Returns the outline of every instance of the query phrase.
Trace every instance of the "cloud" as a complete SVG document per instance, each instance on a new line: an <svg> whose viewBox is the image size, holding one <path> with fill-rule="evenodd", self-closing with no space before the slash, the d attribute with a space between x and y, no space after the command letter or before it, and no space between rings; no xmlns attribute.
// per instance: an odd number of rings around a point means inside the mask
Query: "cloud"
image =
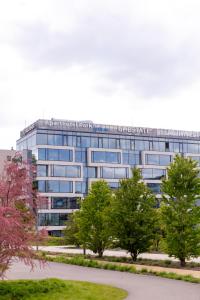
<svg viewBox="0 0 200 300"><path fill-rule="evenodd" d="M116 88L120 85L129 90L135 92L139 95L148 98L159 96L163 97L172 94L186 85L191 83L199 78L200 72L200 63L198 58L199 54L200 46L195 35L177 36L177 32L173 32L168 30L165 24L159 24L150 20L141 22L129 16L126 19L124 15L94 11L89 13L87 12L77 19L77 23L68 30L67 25L62 28L54 29L47 23L40 21L22 24L17 25L16 38L13 45L18 49L20 54L30 66L37 69L48 68L55 70L66 69L75 66L79 66L90 71L98 71L100 78L106 78L112 82L110 89ZM102 87L102 91L106 89Z"/></svg>

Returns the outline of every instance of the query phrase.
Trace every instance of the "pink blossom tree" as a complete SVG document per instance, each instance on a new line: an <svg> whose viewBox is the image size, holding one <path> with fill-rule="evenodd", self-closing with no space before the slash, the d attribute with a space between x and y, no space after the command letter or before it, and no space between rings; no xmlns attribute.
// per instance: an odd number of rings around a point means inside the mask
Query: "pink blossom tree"
<svg viewBox="0 0 200 300"><path fill-rule="evenodd" d="M37 215L37 211L46 200L40 196L33 184L35 175L35 168L37 167L30 163L26 163L22 162L20 155L17 155L12 161L5 164L4 172L0 180L0 277L4 277L6 271L11 265L13 257L16 257L32 267L34 266L33 259L35 255L31 245L36 243L40 240L44 238L46 234L42 231L38 233L36 229Z"/></svg>

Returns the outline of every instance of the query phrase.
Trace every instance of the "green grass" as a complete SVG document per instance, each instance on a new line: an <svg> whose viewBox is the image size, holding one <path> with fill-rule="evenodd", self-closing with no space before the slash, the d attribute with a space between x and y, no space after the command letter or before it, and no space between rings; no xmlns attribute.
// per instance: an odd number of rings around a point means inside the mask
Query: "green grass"
<svg viewBox="0 0 200 300"><path fill-rule="evenodd" d="M67 281L56 279L46 279L42 280L26 280L4 281L0 281L0 300L121 300L126 298L127 292L121 289L120 289L105 285L101 285L92 283L75 281Z"/></svg>

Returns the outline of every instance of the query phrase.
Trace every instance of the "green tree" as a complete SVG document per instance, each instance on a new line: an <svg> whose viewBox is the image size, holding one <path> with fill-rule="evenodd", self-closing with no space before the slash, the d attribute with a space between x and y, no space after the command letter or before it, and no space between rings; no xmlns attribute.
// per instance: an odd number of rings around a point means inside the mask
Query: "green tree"
<svg viewBox="0 0 200 300"><path fill-rule="evenodd" d="M180 156L176 156L173 163L168 167L168 178L163 181L162 188L163 193L162 216L163 226L164 224L166 252L171 256L173 256L179 259L181 266L185 266L185 261L191 257L197 257L200 253L200 207L196 207L196 200L200 193L200 178L198 178L199 171L197 168L197 163L190 158L185 158Z"/></svg>
<svg viewBox="0 0 200 300"><path fill-rule="evenodd" d="M75 213L69 214L69 217L66 223L66 229L65 227L63 234L64 232L64 241L66 245L74 245L79 248L81 243L78 237L78 233L79 229L78 228L77 217L77 212L73 212Z"/></svg>
<svg viewBox="0 0 200 300"><path fill-rule="evenodd" d="M141 178L140 170L136 168L132 170L132 178L128 179L121 180L119 189L117 190L113 199L111 207L110 220L110 226L113 236L117 243L121 248L126 249L130 253L133 260L136 261L139 254L147 250L151 244L154 235L155 213L155 197L147 186L141 181L142 177Z"/></svg>
<svg viewBox="0 0 200 300"><path fill-rule="evenodd" d="M84 248L88 248L94 252L94 253L98 253L99 257L102 257L104 250L108 246L110 239L107 222L107 217L106 217L108 209L110 205L111 200L112 196L112 193L108 185L105 181L102 180L92 183L91 189L87 197L82 201L80 210L77 215L78 229L79 227L78 237L82 244Z"/></svg>

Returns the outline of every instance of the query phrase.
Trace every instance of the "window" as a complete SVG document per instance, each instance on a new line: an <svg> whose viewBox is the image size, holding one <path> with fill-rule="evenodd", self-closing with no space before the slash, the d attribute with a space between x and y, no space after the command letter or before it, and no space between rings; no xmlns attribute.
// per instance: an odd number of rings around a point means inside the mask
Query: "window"
<svg viewBox="0 0 200 300"><path fill-rule="evenodd" d="M39 176L43 177L48 176L47 165L37 165L37 176Z"/></svg>
<svg viewBox="0 0 200 300"><path fill-rule="evenodd" d="M96 178L97 176L97 171L96 167L85 167L83 168L84 172L84 178Z"/></svg>
<svg viewBox="0 0 200 300"><path fill-rule="evenodd" d="M47 145L47 134L37 134L37 136L36 140L38 145Z"/></svg>
<svg viewBox="0 0 200 300"><path fill-rule="evenodd" d="M45 181L43 180L39 180L38 183L38 191L40 192L44 192L63 193L72 193L73 191L73 185L71 181L67 181L49 180Z"/></svg>
<svg viewBox="0 0 200 300"><path fill-rule="evenodd" d="M59 154L58 149L47 149L47 159L50 160L58 161L59 160L58 157L58 152Z"/></svg>
<svg viewBox="0 0 200 300"><path fill-rule="evenodd" d="M39 148L38 151L38 159L41 160L46 160L46 149L42 148Z"/></svg>
<svg viewBox="0 0 200 300"><path fill-rule="evenodd" d="M147 186L151 189L153 193L157 194L161 193L161 191L160 184L158 183L147 183Z"/></svg>
<svg viewBox="0 0 200 300"><path fill-rule="evenodd" d="M79 204L77 198L72 198L66 197L68 198L58 197L53 198L55 197L53 197L51 201L51 208L54 209L77 209L79 208Z"/></svg>
<svg viewBox="0 0 200 300"><path fill-rule="evenodd" d="M63 141L62 137L64 136L60 135L53 135L49 134L48 137L48 145L56 145L61 146L63 145Z"/></svg>
<svg viewBox="0 0 200 300"><path fill-rule="evenodd" d="M81 147L90 147L90 137L87 137L81 136Z"/></svg>
<svg viewBox="0 0 200 300"><path fill-rule="evenodd" d="M99 163L103 162L104 163L113 163L117 164L121 163L121 154L118 152L114 152L98 151L92 151L92 162Z"/></svg>
<svg viewBox="0 0 200 300"><path fill-rule="evenodd" d="M65 167L66 173L66 177L77 178L77 177L81 177L81 170L80 166L67 166Z"/></svg>
<svg viewBox="0 0 200 300"><path fill-rule="evenodd" d="M86 161L86 151L84 150L76 150L75 153L75 162L80 162L85 163Z"/></svg>
<svg viewBox="0 0 200 300"><path fill-rule="evenodd" d="M114 189L114 190L119 188L119 183L117 182L108 182L109 187L112 189Z"/></svg>
<svg viewBox="0 0 200 300"><path fill-rule="evenodd" d="M39 226L61 226L65 225L65 224L68 219L68 214L60 213L39 213L38 216L38 220Z"/></svg>
<svg viewBox="0 0 200 300"><path fill-rule="evenodd" d="M153 165L159 165L166 166L170 164L172 160L172 156L170 155L164 155L160 154L162 155L154 154L147 154L146 157L146 164Z"/></svg>
<svg viewBox="0 0 200 300"><path fill-rule="evenodd" d="M149 150L149 141L139 140L135 140L135 150L141 151L142 150Z"/></svg>
<svg viewBox="0 0 200 300"><path fill-rule="evenodd" d="M46 149L47 151L47 160L56 161L66 161L70 162L74 160L73 159L72 150L64 149Z"/></svg>
<svg viewBox="0 0 200 300"><path fill-rule="evenodd" d="M165 151L165 146L166 148L165 142L153 141L153 150L156 151Z"/></svg>
<svg viewBox="0 0 200 300"><path fill-rule="evenodd" d="M128 150L130 150L130 140L122 139L120 139L120 148Z"/></svg>
<svg viewBox="0 0 200 300"><path fill-rule="evenodd" d="M127 168L116 168L102 167L101 170L101 178L112 179L118 179L127 178L128 176L128 172Z"/></svg>
<svg viewBox="0 0 200 300"><path fill-rule="evenodd" d="M91 147L94 148L98 148L98 138L92 137L91 138Z"/></svg>
<svg viewBox="0 0 200 300"><path fill-rule="evenodd" d="M86 192L86 182L75 182L75 193L85 194Z"/></svg>
<svg viewBox="0 0 200 300"><path fill-rule="evenodd" d="M38 180L38 191L41 192L46 192L46 181L44 180Z"/></svg>
<svg viewBox="0 0 200 300"><path fill-rule="evenodd" d="M199 153L199 145L197 144L188 144L188 152L191 153Z"/></svg>

